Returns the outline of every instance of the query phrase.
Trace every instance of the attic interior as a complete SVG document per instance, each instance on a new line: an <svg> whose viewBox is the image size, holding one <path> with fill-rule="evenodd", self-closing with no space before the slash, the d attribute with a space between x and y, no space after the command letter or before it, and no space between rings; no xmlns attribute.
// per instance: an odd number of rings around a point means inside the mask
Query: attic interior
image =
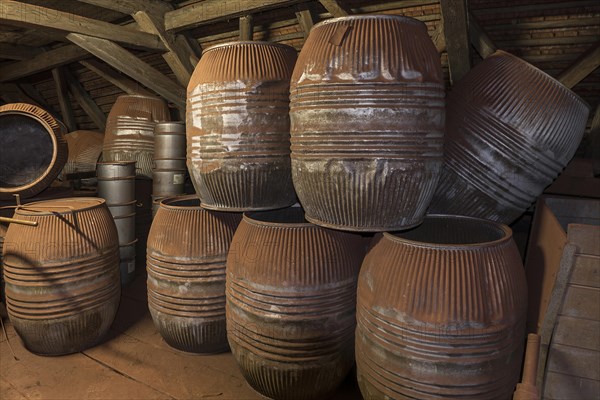
<svg viewBox="0 0 600 400"><path fill-rule="evenodd" d="M0 399L427 399L431 398L600 399L600 5L597 1L521 0L347 0L0 0L0 244L2 259L0 358Z"/></svg>

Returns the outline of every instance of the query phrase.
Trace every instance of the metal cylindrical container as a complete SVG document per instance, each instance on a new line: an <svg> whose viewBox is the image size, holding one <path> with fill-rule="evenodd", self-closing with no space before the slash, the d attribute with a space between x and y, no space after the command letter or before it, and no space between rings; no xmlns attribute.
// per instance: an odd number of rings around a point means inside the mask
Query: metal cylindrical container
<svg viewBox="0 0 600 400"><path fill-rule="evenodd" d="M299 206L275 211L246 213L233 238L227 262L226 298L227 302L227 335L232 352L246 380L259 393L274 399L304 399L325 398L339 385L354 363L355 302L358 273L364 254L364 242L360 235L325 229L306 222L303 211Z"/></svg>
<svg viewBox="0 0 600 400"><path fill-rule="evenodd" d="M527 289L523 267L517 247L507 226L491 221L457 216L429 215L419 227L400 233L386 233L376 236L361 268L358 287L356 346L357 376L363 397L367 399L451 399L509 399L518 380L523 353L527 304Z"/></svg>
<svg viewBox="0 0 600 400"><path fill-rule="evenodd" d="M118 240L115 225L103 198L66 198L27 204L16 209L14 218L34 222L37 226L10 224L5 238L3 259L8 313L14 327L28 349L36 354L51 355L67 354L81 351L99 342L106 333L114 319L120 299Z"/></svg>
<svg viewBox="0 0 600 400"><path fill-rule="evenodd" d="M188 168L195 188L205 208L219 210L238 211L273 209L293 205L296 201L291 177L289 152L289 83L297 52L291 47L275 43L251 41L221 44L206 49L195 70L188 86L187 111L187 152Z"/></svg>
<svg viewBox="0 0 600 400"><path fill-rule="evenodd" d="M152 192L153 180L142 177L136 177L135 184L136 214L135 229L137 241L136 244L136 264L138 268L145 268L146 253L148 236L152 223L153 218L152 211Z"/></svg>
<svg viewBox="0 0 600 400"><path fill-rule="evenodd" d="M165 122L157 123L154 130L155 138L155 144L154 159L186 159L186 130L184 122L180 121L174 121L172 122Z"/></svg>
<svg viewBox="0 0 600 400"><path fill-rule="evenodd" d="M109 114L107 120L103 150L103 161L136 161L136 174L152 179L152 163L154 151L154 130L156 123L170 120L169 110L166 103L161 98L142 95L123 95L118 97Z"/></svg>
<svg viewBox="0 0 600 400"><path fill-rule="evenodd" d="M148 286L148 305L155 325L167 343L176 349L196 353L214 353L228 350L225 317L225 271L227 255L232 238L241 218L241 214L216 212L202 209L198 197L193 195L187 196L171 197L162 201L151 228L148 241L147 256Z"/></svg>
<svg viewBox="0 0 600 400"><path fill-rule="evenodd" d="M68 148L59 124L48 112L34 105L22 103L14 103L0 106L0 199L12 200L14 194L18 194L23 198L32 197L47 188L58 175L67 161L68 155Z"/></svg>
<svg viewBox="0 0 600 400"><path fill-rule="evenodd" d="M68 159L63 169L63 174L66 175L79 173L92 172L96 171L96 164L99 160L101 155L104 138L104 134L100 132L83 130L78 130L66 134L65 137L68 147Z"/></svg>
<svg viewBox="0 0 600 400"><path fill-rule="evenodd" d="M136 219L137 208L135 187L136 183L135 174L136 170L136 161L118 161L116 162L101 162L97 164L98 196L105 199L115 223L117 229L120 248L121 283L126 284L133 280L135 269L135 251L131 251L137 241L136 228Z"/></svg>
<svg viewBox="0 0 600 400"><path fill-rule="evenodd" d="M295 189L309 221L323 226L352 231L384 231L410 228L421 222L436 186L443 159L444 121L444 84L439 55L428 34L424 23L408 17L385 15L360 15L326 20L314 26L301 51L291 80L290 99L292 173Z"/></svg>
<svg viewBox="0 0 600 400"><path fill-rule="evenodd" d="M439 184L430 207L430 212L475 216L509 224L517 219L558 175L573 156L582 138L586 124L589 110L585 102L574 93L552 77L517 57L502 51L497 51L476 66L454 86L448 97L447 142L445 149L445 163Z"/></svg>

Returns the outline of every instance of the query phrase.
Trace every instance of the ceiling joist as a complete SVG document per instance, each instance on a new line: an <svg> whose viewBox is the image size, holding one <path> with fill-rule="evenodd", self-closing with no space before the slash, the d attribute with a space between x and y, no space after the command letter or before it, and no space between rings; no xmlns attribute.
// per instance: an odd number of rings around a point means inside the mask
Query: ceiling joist
<svg viewBox="0 0 600 400"><path fill-rule="evenodd" d="M89 94L84 88L76 77L73 76L69 70L64 67L64 75L66 79L67 85L70 93L84 111L96 125L100 131L104 132L106 125L106 116Z"/></svg>
<svg viewBox="0 0 600 400"><path fill-rule="evenodd" d="M80 61L80 64L92 71L107 81L111 83L128 94L133 95L139 94L140 95L152 95L152 93L143 88L139 83L129 78L113 68L98 60L94 59Z"/></svg>
<svg viewBox="0 0 600 400"><path fill-rule="evenodd" d="M43 29L56 30L67 33L77 33L112 40L133 47L153 51L164 51L165 47L160 39L155 35L130 28L65 12L43 7L10 0L0 0L0 22L21 27L34 27Z"/></svg>
<svg viewBox="0 0 600 400"><path fill-rule="evenodd" d="M30 75L81 60L90 56L86 51L76 46L69 45L42 53L30 59L10 64L0 68L0 82L6 82L29 76Z"/></svg>
<svg viewBox="0 0 600 400"><path fill-rule="evenodd" d="M38 47L34 47L14 44L10 43L0 42L0 55L2 58L16 60L25 60L33 57L41 53L43 50Z"/></svg>
<svg viewBox="0 0 600 400"><path fill-rule="evenodd" d="M572 88L584 79L593 71L600 66L600 41L598 41L588 49L580 56L566 69L558 76L558 79L561 83L569 88Z"/></svg>
<svg viewBox="0 0 600 400"><path fill-rule="evenodd" d="M328 12L334 17L343 17L351 14L351 10L347 7L343 5L340 1L334 0L318 0Z"/></svg>

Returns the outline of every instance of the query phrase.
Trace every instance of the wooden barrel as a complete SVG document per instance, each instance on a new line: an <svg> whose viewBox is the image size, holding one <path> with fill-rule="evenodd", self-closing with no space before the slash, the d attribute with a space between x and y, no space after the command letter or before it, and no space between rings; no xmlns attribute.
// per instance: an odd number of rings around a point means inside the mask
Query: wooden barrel
<svg viewBox="0 0 600 400"><path fill-rule="evenodd" d="M196 353L214 353L228 350L225 317L225 269L228 250L234 233L241 219L241 214L216 212L202 209L198 198L194 195L167 198L162 201L152 224L148 240L147 257L148 285L148 304L155 326L168 344L180 350Z"/></svg>
<svg viewBox="0 0 600 400"><path fill-rule="evenodd" d="M106 333L114 319L120 299L119 264L119 248L116 228L111 215L102 198L66 198L32 203L17 208L13 218L35 222L37 226L10 224L5 238L3 259L8 313L16 331L30 351L44 355L58 355L81 351L99 342Z"/></svg>
<svg viewBox="0 0 600 400"><path fill-rule="evenodd" d="M188 168L195 188L202 202L203 207L218 210L239 211L273 209L292 205L296 200L290 172L289 113L289 82L296 58L296 51L291 47L275 43L254 41L221 44L206 49L195 70L188 86L187 111L187 124Z"/></svg>
<svg viewBox="0 0 600 400"><path fill-rule="evenodd" d="M491 221L455 216L431 215L418 227L402 233L386 233L377 235L362 265L358 287L356 349L358 380L364 399L510 399L519 378L524 346L527 303L527 289L523 266L510 229L506 226Z"/></svg>
<svg viewBox="0 0 600 400"><path fill-rule="evenodd" d="M574 93L552 77L517 57L502 51L497 51L476 66L454 86L448 97L447 142L445 149L445 163L438 187L430 207L430 213L465 215L493 220L509 224L515 221L559 174L574 155L584 134L589 111L588 105Z"/></svg>
<svg viewBox="0 0 600 400"><path fill-rule="evenodd" d="M154 129L157 122L170 121L170 116L168 106L163 100L157 97L142 95L123 95L118 97L111 109L107 119L103 150L103 161L136 161L136 175L152 179L152 165L154 150Z"/></svg>
<svg viewBox="0 0 600 400"><path fill-rule="evenodd" d="M23 198L32 197L47 188L58 175L67 161L68 153L68 148L60 126L51 114L34 105L22 103L14 103L0 106L0 200L12 200L14 194L18 194Z"/></svg>
<svg viewBox="0 0 600 400"><path fill-rule="evenodd" d="M304 399L325 398L339 385L354 363L355 302L358 273L365 249L364 242L360 235L325 229L306 222L302 208L292 207L283 210L246 213L233 238L227 262L226 296L227 300L227 335L232 352L245 378L254 389L266 396L277 399Z"/></svg>
<svg viewBox="0 0 600 400"><path fill-rule="evenodd" d="M421 222L435 189L443 160L444 118L444 84L439 55L428 34L425 23L407 17L384 15L360 15L326 20L314 26L301 51L291 80L290 99L292 172L295 189L309 221L326 227L357 231L386 231L409 228Z"/></svg>

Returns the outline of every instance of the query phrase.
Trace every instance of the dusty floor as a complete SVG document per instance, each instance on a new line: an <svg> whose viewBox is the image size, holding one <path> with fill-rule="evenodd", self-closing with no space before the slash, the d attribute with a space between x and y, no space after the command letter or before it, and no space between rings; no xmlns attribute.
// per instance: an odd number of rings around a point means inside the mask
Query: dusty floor
<svg viewBox="0 0 600 400"><path fill-rule="evenodd" d="M0 400L25 399L173 399L262 399L246 383L230 353L207 356L189 355L173 349L166 344L155 329L147 309L145 276L141 275L129 286L124 289L118 315L108 336L103 343L80 353L58 357L43 357L34 355L25 349L9 322L4 320L9 339L18 361L12 356L4 333L0 332ZM355 380L351 373L332 399L339 400L361 399Z"/></svg>

